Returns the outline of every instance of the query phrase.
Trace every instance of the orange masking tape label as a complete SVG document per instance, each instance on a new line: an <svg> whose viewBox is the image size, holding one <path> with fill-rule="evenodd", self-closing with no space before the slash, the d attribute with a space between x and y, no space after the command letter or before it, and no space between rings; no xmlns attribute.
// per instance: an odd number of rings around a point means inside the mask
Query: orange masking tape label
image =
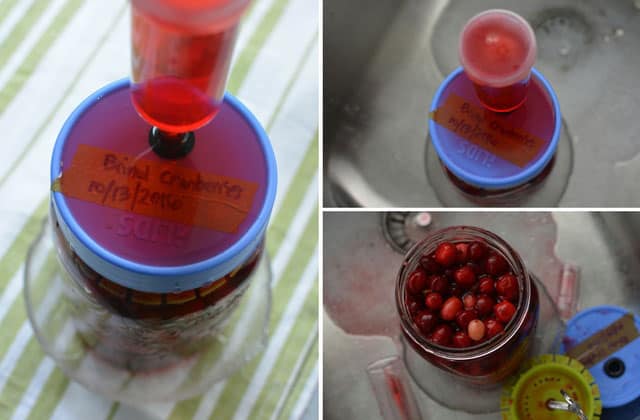
<svg viewBox="0 0 640 420"><path fill-rule="evenodd" d="M113 208L184 224L207 228L234 234L246 217L253 203L258 184L228 177L205 173L189 168L182 167L174 162L160 162L136 158L132 156L88 145L79 145L70 167L66 168L60 178L54 183L52 190L61 192L66 196Z"/></svg>
<svg viewBox="0 0 640 420"><path fill-rule="evenodd" d="M623 316L605 328L592 335L585 340L567 350L567 355L580 361L585 367L590 368L601 361L638 338L640 335L636 327L633 313L628 313Z"/></svg>
<svg viewBox="0 0 640 420"><path fill-rule="evenodd" d="M507 121L507 116L484 109L455 94L450 94L444 103L432 113L432 117L435 122L459 136L493 154L519 167L524 167L534 159L547 142L521 128L515 127Z"/></svg>

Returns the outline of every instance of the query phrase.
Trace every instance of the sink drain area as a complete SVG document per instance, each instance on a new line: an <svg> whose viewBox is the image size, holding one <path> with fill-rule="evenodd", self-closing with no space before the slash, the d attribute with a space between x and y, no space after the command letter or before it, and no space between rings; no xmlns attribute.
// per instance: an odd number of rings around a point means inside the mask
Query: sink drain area
<svg viewBox="0 0 640 420"><path fill-rule="evenodd" d="M388 212L382 214L382 230L385 239L397 253L405 254L416 242L423 238L430 229L432 222L432 215L428 212Z"/></svg>

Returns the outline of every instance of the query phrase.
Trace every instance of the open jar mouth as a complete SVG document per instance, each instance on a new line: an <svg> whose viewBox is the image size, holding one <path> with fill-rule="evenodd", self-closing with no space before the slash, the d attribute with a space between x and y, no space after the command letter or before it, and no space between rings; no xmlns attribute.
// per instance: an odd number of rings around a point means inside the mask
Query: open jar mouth
<svg viewBox="0 0 640 420"><path fill-rule="evenodd" d="M403 333L424 351L433 355L455 361L463 361L476 359L482 357L498 350L511 341L526 321L526 317L531 303L531 280L522 260L516 251L505 241L493 233L478 227L468 226L453 226L433 232L412 247L407 253L396 279L396 305L399 314ZM474 241L482 241L491 249L501 255L507 262L518 283L519 296L514 317L505 325L504 332L495 336L484 342L469 347L459 348L439 345L426 339L414 323L406 304L407 290L406 284L411 273L418 267L421 256L433 252L439 244L445 241L455 243Z"/></svg>

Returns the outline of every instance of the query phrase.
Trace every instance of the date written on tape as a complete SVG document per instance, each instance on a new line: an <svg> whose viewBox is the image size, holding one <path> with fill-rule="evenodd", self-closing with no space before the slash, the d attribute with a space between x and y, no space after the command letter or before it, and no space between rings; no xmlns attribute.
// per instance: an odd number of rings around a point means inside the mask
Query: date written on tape
<svg viewBox="0 0 640 420"><path fill-rule="evenodd" d="M432 113L431 117L435 122L459 136L493 154L519 167L523 167L535 159L547 142L521 128L515 127L507 120L508 116L486 110L473 104L456 94L450 94L444 103Z"/></svg>
<svg viewBox="0 0 640 420"><path fill-rule="evenodd" d="M638 331L636 327L633 314L628 313L623 316L603 329L592 335L585 340L567 350L567 355L578 360L588 368L592 367L639 337Z"/></svg>
<svg viewBox="0 0 640 420"><path fill-rule="evenodd" d="M124 154L88 145L80 144L70 166L62 174L52 187L53 191L61 191L65 196L109 207L189 225L202 227L234 234L246 217L252 206L254 197L258 187L257 183L211 174L203 173L193 169L183 167L173 162L169 163L140 159Z"/></svg>

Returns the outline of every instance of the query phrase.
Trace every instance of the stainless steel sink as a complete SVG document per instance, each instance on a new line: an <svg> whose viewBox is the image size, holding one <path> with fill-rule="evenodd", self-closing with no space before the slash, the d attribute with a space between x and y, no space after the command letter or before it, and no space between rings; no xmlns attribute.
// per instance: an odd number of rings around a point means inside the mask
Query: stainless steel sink
<svg viewBox="0 0 640 420"><path fill-rule="evenodd" d="M466 20L480 11L491 8L511 9L525 17L535 29L539 48L536 66L550 81L559 97L566 130L573 148L573 167L560 206L631 207L640 205L640 191L636 181L640 176L640 125L638 118L640 106L640 85L637 81L640 70L640 0L535 0L488 0L466 1L426 0L324 0L324 130L325 206L405 207L418 206L441 207L427 176L425 166L425 150L427 146L427 113L436 88L458 64L456 47L458 34Z"/></svg>
<svg viewBox="0 0 640 420"><path fill-rule="evenodd" d="M373 212L324 212L324 281L323 296L324 411L325 419L382 419L376 399L367 375L367 366L374 361L398 354L398 349L391 337L399 334L393 294L395 277L403 257L385 238L382 214ZM552 289L564 277L557 270L568 264L578 268L580 281L574 311L601 304L618 305L640 313L640 282L637 275L640 271L640 213L610 213L566 212L550 213L432 212L430 226L421 227L412 214L401 218L404 222L406 239L417 240L430 229L457 224L470 224L487 228L501 235L520 253L529 269ZM416 386L411 384L424 419L498 419L498 414L473 415L443 407L432 400ZM601 419L627 420L640 418L640 399L623 410L606 410Z"/></svg>

